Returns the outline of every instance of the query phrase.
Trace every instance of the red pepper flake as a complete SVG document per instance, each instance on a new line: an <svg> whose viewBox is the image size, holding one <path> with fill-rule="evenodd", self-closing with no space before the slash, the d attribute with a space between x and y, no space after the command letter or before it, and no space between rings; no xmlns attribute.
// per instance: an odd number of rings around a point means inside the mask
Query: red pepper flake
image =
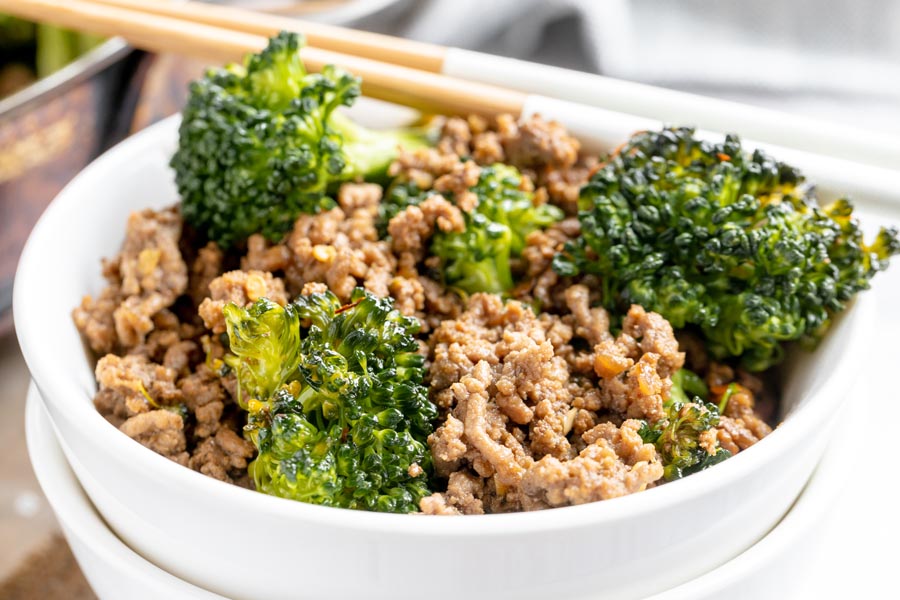
<svg viewBox="0 0 900 600"><path fill-rule="evenodd" d="M336 315L351 309L355 307L360 304L362 300L359 300L359 301L349 304L342 306L335 311Z"/></svg>

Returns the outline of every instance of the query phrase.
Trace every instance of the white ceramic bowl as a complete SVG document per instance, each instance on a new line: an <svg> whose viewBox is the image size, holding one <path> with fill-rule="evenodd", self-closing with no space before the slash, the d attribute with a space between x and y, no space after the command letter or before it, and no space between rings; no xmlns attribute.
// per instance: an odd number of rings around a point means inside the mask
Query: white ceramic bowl
<svg viewBox="0 0 900 600"><path fill-rule="evenodd" d="M838 321L815 353L796 357L783 391L784 423L765 441L712 469L644 493L600 503L529 513L448 518L368 513L309 505L271 497L221 483L179 466L137 444L109 424L95 411L91 401L95 388L92 366L69 315L83 294L101 290L100 259L117 253L130 211L173 204L177 198L167 163L175 145L177 120L167 120L120 144L81 173L57 198L36 226L21 258L14 295L15 324L26 361L68 451L71 465L94 504L115 532L134 549L171 573L208 589L239 599L324 598L502 597L535 598L600 595L608 599L640 598L699 576L749 548L777 523L799 494L824 449L832 419L864 362L872 297L864 294ZM378 123L385 116L380 105L361 104L361 120Z"/></svg>
<svg viewBox="0 0 900 600"><path fill-rule="evenodd" d="M26 409L26 434L31 461L42 488L53 508L81 567L100 600L118 600L126 596L134 600L214 600L222 597L189 584L162 570L138 555L117 538L99 516L80 486L64 455L36 388L31 384ZM734 559L698 578L654 596L647 600L716 600L726 597L732 600L758 600L762 598L788 598L807 582L814 564L809 552L816 547L818 533L853 461L851 427L842 427L795 504L781 522L760 541Z"/></svg>
<svg viewBox="0 0 900 600"><path fill-rule="evenodd" d="M125 598L132 600L224 600L222 596L200 589L160 569L137 554L116 537L96 511L80 486L64 455L36 388L33 383L29 388L25 416L25 430L29 456L38 481L58 520L65 536L85 576L100 600L118 600Z"/></svg>

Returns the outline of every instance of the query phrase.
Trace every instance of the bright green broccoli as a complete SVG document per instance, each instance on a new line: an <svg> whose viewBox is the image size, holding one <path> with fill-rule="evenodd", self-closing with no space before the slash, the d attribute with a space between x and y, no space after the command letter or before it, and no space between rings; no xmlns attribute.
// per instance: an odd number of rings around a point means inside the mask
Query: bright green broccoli
<svg viewBox="0 0 900 600"><path fill-rule="evenodd" d="M890 256L900 251L896 229L881 230L873 244L866 244L846 199L820 209L799 172L759 151L746 152L735 135L719 143L698 140L689 127L638 133L596 173L581 192L579 202L582 235L555 258L554 267L562 275L589 273L601 276L604 305L614 311L635 303L664 315L676 328L692 324L700 329L714 358L739 357L744 367L759 371L779 361L782 355L781 342L797 340L813 345L856 292L867 288L873 275L886 267Z"/></svg>
<svg viewBox="0 0 900 600"><path fill-rule="evenodd" d="M521 255L527 237L531 232L548 226L562 218L563 214L558 207L547 204L535 206L532 193L524 190L523 176L513 166L497 163L482 169L477 183L469 189L478 197L477 207L470 212L463 211L465 231L436 231L431 244L430 253L441 260L439 269L445 284L469 294L479 292L504 293L514 286L512 260ZM408 206L417 204L436 192L428 191L421 193L414 184L395 184L390 190L381 210L381 221L384 228L389 219Z"/></svg>
<svg viewBox="0 0 900 600"><path fill-rule="evenodd" d="M711 455L701 444L701 434L716 427L719 421L720 415L716 406L704 400L707 389L702 380L691 371L681 369L672 376L673 384L669 398L664 405L666 416L656 423L644 423L639 432L644 442L654 444L664 468L664 478L669 481L681 478L719 463L730 457L731 453L719 447ZM688 393L693 394L693 400L688 400Z"/></svg>
<svg viewBox="0 0 900 600"><path fill-rule="evenodd" d="M300 321L296 308L291 304L283 307L263 297L246 309L230 304L223 308L227 326L230 354L226 355L225 362L235 373L240 383L238 387L238 402L245 410L252 401L265 401L286 384L298 377L296 372L301 360L300 351L301 340Z"/></svg>
<svg viewBox="0 0 900 600"><path fill-rule="evenodd" d="M179 146L171 161L185 219L202 233L224 247L240 243L253 233L261 233L274 242L288 230L300 212L314 213L335 204L328 194L339 181L382 176L401 145L407 148L426 146L430 138L425 130L369 131L336 112L339 107L351 105L360 94L360 79L329 64L318 75L307 72L298 54L304 40L297 34L282 32L259 54L249 55L243 63L207 71L204 77L192 83L179 134Z"/></svg>
<svg viewBox="0 0 900 600"><path fill-rule="evenodd" d="M709 391L708 387L701 377L692 371L682 368L675 372L672 376L672 386L670 390L670 399L676 401L683 403L687 403L693 398L698 397L705 401L709 396Z"/></svg>
<svg viewBox="0 0 900 600"><path fill-rule="evenodd" d="M413 336L419 323L395 310L391 301L357 288L346 306L330 292L301 297L285 308L263 299L246 309L231 304L224 308L231 351L225 362L235 370L242 394L241 404L249 411L247 434L259 452L249 469L258 490L268 494L323 505L391 512L418 511L418 501L427 494L431 458L425 441L437 415L423 384L424 359Z"/></svg>

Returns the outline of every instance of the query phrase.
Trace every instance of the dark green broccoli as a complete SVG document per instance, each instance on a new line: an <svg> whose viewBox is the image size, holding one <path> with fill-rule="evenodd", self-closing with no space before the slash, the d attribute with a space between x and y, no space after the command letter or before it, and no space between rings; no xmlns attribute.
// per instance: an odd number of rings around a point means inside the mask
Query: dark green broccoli
<svg viewBox="0 0 900 600"><path fill-rule="evenodd" d="M285 308L261 298L247 310L230 304L224 309L232 353L225 361L235 370L243 396L240 403L249 411L247 434L259 451L249 470L258 490L272 495L330 506L391 512L418 511L418 501L427 494L431 457L425 441L437 415L423 384L424 359L413 336L419 323L395 310L391 301L357 288L348 305L343 305L332 292L302 296Z"/></svg>
<svg viewBox="0 0 900 600"><path fill-rule="evenodd" d="M430 139L424 130L370 132L335 112L339 107L351 105L360 94L360 79L329 64L318 75L307 72L298 54L304 39L296 34L284 32L271 39L266 49L245 59L244 64L209 70L204 77L192 83L179 134L179 146L171 161L185 219L202 233L224 247L240 243L253 233L261 233L275 242L288 230L300 212L312 213L335 205L328 192L340 181L383 175L401 145L408 148L427 145Z"/></svg>
<svg viewBox="0 0 900 600"><path fill-rule="evenodd" d="M463 212L466 230L459 232L436 231L431 244L430 253L441 259L440 272L445 284L469 294L479 292L503 293L509 291L514 285L511 260L521 255L525 245L525 238L534 230L547 227L562 218L563 214L558 207L547 204L535 206L532 193L524 190L524 180L518 170L508 165L497 163L482 169L477 183L469 189L478 197L478 205L470 212ZM381 220L384 227L389 219L408 206L417 204L436 191L419 192L414 184L395 184L391 189L381 210Z"/></svg>
<svg viewBox="0 0 900 600"><path fill-rule="evenodd" d="M719 421L720 414L716 406L703 400L708 391L702 380L694 373L682 368L673 375L670 397L663 405L667 416L655 423L644 423L638 433L644 442L654 444L664 468L664 478L669 481L681 478L719 463L730 457L731 453L719 447L711 454L701 446L700 434L715 428ZM693 394L693 400L688 400L688 393Z"/></svg>
<svg viewBox="0 0 900 600"><path fill-rule="evenodd" d="M846 199L820 209L799 172L759 151L746 152L735 135L720 143L698 140L689 127L638 133L596 173L581 192L579 202L582 235L555 258L554 267L562 276L588 272L601 276L604 305L614 311L635 303L662 314L676 327L697 326L703 333L714 358L739 357L744 367L759 371L779 361L783 342L797 339L812 346L855 293L868 287L873 274L886 267L890 256L900 251L896 229L882 230L873 244L866 244Z"/></svg>

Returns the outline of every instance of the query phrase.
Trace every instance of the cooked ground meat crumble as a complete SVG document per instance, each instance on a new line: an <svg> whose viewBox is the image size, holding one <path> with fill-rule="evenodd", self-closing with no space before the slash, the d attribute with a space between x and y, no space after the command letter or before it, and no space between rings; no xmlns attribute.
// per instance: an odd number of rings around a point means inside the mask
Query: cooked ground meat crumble
<svg viewBox="0 0 900 600"><path fill-rule="evenodd" d="M552 257L580 231L576 216L578 192L596 164L560 126L535 116L521 122L504 115L491 122L479 117L446 119L436 148L401 153L389 174L438 193L397 213L387 225L388 237L379 238L378 221L383 188L373 183L346 183L338 190L336 208L313 215L301 215L281 243L271 243L253 234L241 252L224 252L213 243L195 247L177 207L131 214L120 254L102 265L107 287L95 297L87 296L73 312L74 322L98 357L96 407L102 415L125 434L167 458L216 479L252 487L246 470L256 451L243 435L234 374L223 368L225 321L221 310L228 302L246 306L263 297L282 305L295 297L329 290L345 302L358 285L379 296L391 297L401 313L419 319L421 351L427 356L429 393L441 416L428 442L434 462L436 492L420 501L423 514L482 514L573 505L626 495L663 483L663 467L654 445L642 442L640 424L662 420L674 373L686 363L703 376L714 394L735 383L719 425L700 441L711 455L719 447L734 454L747 448L772 431L764 419L771 406L756 407L756 398L763 390L759 379L709 360L697 340L680 331L681 343L664 317L633 305L616 331L598 301L598 284L592 277L562 278L551 268ZM470 190L484 167L500 161L519 168L536 203L552 203L565 211L565 219L529 235L516 269L520 281L508 300L491 294L460 295L442 285L426 250L434 233L459 231L478 200Z"/></svg>

